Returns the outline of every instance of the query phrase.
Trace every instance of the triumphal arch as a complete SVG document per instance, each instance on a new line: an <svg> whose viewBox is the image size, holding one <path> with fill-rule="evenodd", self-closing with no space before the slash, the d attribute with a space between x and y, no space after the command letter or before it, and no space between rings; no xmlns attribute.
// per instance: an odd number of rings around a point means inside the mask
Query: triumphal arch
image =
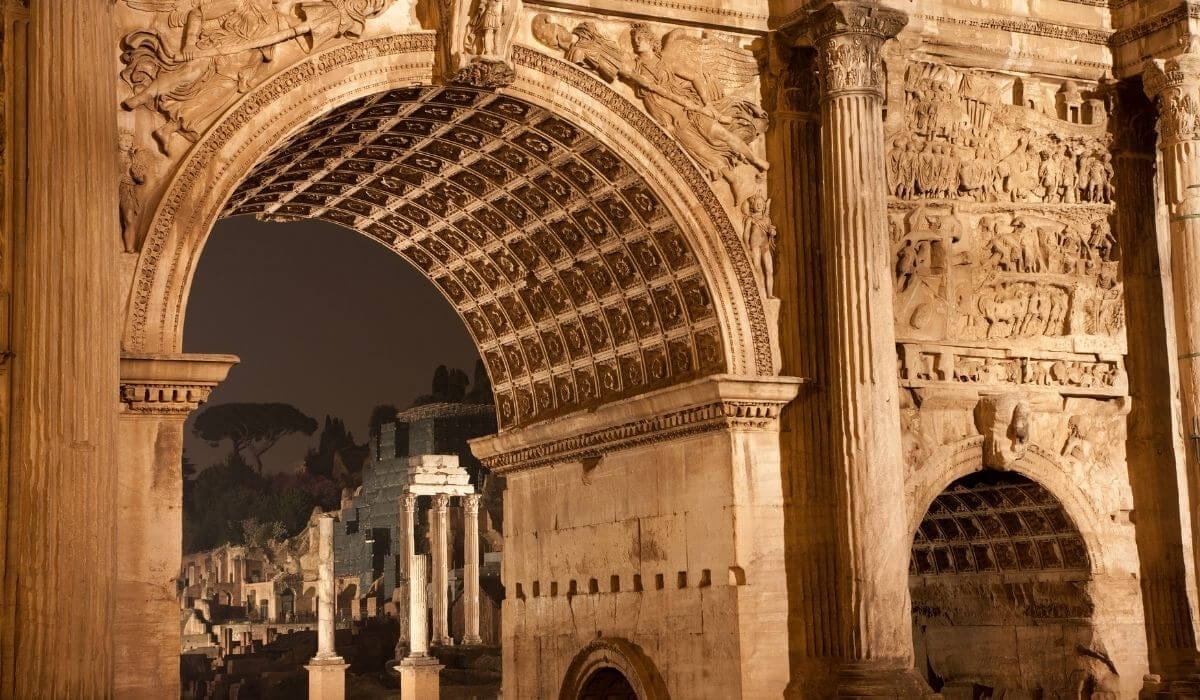
<svg viewBox="0 0 1200 700"><path fill-rule="evenodd" d="M0 697L170 697L177 696L182 424L236 363L235 356L184 354L181 336L191 277L215 221L242 214L279 222L320 217L374 239L419 269L456 309L475 340L494 385L500 432L472 445L484 464L507 477L503 578L504 698L577 698L596 672L622 676L640 698L1014 697L1077 698L1197 697L1195 512L1200 495L1200 10L1191 0L71 0L3 0L0 263Z"/></svg>

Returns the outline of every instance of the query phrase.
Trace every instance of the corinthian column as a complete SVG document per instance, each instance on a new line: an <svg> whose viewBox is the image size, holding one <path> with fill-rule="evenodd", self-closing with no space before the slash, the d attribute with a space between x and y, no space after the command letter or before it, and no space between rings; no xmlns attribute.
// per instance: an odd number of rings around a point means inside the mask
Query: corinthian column
<svg viewBox="0 0 1200 700"><path fill-rule="evenodd" d="M449 527L448 508L449 496L445 494L438 494L433 497L433 507L432 512L434 516L433 539L433 639L436 644L449 645L454 642L449 633L448 614L449 603L448 599L449 567L448 533Z"/></svg>
<svg viewBox="0 0 1200 700"><path fill-rule="evenodd" d="M480 499L480 494L471 494L463 497L464 513L464 630L463 644L476 645L482 642L479 632L480 623L479 614L480 595L479 580L479 532L478 515Z"/></svg>
<svg viewBox="0 0 1200 700"><path fill-rule="evenodd" d="M1152 671L1171 677L1194 672L1197 663L1194 627L1196 553L1200 521L1191 516L1199 506L1194 491L1189 503L1186 484L1200 478L1200 278L1200 54L1186 54L1170 61L1148 61L1142 78L1146 94L1158 101L1158 130L1163 169L1162 181L1169 215L1169 240L1160 248L1169 249L1171 297L1162 304L1173 317L1175 346L1170 347L1171 330L1164 330L1163 344L1176 361L1173 372L1162 371L1154 378L1159 388L1143 402L1142 412L1174 393L1163 389L1162 381L1177 380L1182 407L1183 473L1177 474L1172 468L1175 456L1173 435L1164 436L1154 451L1130 450L1130 462L1137 513L1144 511L1138 501L1139 491L1154 493L1153 505L1147 506L1147 523L1138 518L1139 554L1146 539L1154 552L1143 560L1143 585ZM1117 160L1117 191L1119 234L1140 224L1153 226L1153 210L1136 210L1143 183L1152 181L1153 163L1138 163L1121 154ZM1157 278L1158 237L1151 231L1148 238L1128 247L1121 240L1127 278L1127 298L1137 305L1141 270ZM1155 334L1134 334L1131 326L1130 390L1136 392L1139 366L1147 363L1146 373L1163 366L1162 359L1153 356ZM1169 404L1138 422L1139 398L1136 393L1130 431L1131 446L1143 433L1138 424L1151 421L1160 426L1169 426L1173 417ZM1141 470L1139 452L1161 455L1151 470ZM1137 180L1122 176L1131 164L1142 167ZM1137 267L1136 262L1148 255L1155 256Z"/></svg>
<svg viewBox="0 0 1200 700"><path fill-rule="evenodd" d="M914 697L931 692L911 671L913 655L907 577L911 533L907 531L899 415L899 397L887 220L882 113L884 73L880 53L883 44L907 24L904 13L864 3L833 2L818 13L811 33L817 52L820 95L823 254L829 341L830 455L837 493L838 563L836 589L842 615L833 643L842 662L837 683L838 696Z"/></svg>

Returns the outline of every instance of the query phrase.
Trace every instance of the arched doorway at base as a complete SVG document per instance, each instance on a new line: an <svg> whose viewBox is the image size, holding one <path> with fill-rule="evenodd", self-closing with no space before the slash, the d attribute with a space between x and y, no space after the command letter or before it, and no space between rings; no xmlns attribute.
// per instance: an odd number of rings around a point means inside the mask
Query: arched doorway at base
<svg viewBox="0 0 1200 700"><path fill-rule="evenodd" d="M614 638L598 640L584 647L574 658L568 668L559 693L559 700L665 700L669 698L664 681L655 665L639 646L625 639Z"/></svg>
<svg viewBox="0 0 1200 700"><path fill-rule="evenodd" d="M945 698L1030 697L1118 697L1118 673L1096 625L1096 603L1092 590L1093 570L1090 554L1078 528L1059 499L1041 484L1017 473L986 470L966 475L947 486L931 503L914 535L910 570L915 667Z"/></svg>
<svg viewBox="0 0 1200 700"><path fill-rule="evenodd" d="M588 678L579 694L579 700L639 700L632 686L623 674L614 668L606 667L594 671Z"/></svg>

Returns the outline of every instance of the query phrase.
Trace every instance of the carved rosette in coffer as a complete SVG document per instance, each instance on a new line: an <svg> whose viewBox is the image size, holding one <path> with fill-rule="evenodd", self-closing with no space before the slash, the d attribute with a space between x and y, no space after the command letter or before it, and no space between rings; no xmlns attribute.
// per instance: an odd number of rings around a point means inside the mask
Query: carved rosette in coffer
<svg viewBox="0 0 1200 700"><path fill-rule="evenodd" d="M1102 94L1067 81L1050 81L914 61L894 80L887 129L890 237L892 242L896 324L902 384L915 388L951 386L970 392L1015 390L1102 397L1122 396L1128 393L1122 360L1126 343L1118 247L1110 227L1113 191L1107 104Z"/></svg>
<svg viewBox="0 0 1200 700"><path fill-rule="evenodd" d="M695 254L669 212L637 170L601 142L565 120L518 98L465 87L414 86L380 94L342 106L283 144L250 174L228 203L223 215L254 215L273 221L321 218L373 237L421 270L456 308L477 344L494 386L500 427L521 425L727 369L713 298Z"/></svg>

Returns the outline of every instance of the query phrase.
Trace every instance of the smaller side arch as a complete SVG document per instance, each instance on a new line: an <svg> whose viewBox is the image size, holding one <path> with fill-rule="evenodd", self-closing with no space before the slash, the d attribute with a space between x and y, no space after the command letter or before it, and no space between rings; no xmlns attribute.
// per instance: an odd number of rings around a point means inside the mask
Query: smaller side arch
<svg viewBox="0 0 1200 700"><path fill-rule="evenodd" d="M1010 470L1038 482L1060 501L1064 509L1080 532L1087 549L1093 575L1103 573L1108 559L1104 538L1105 524L1103 514L1098 512L1092 500L1070 473L1046 449L1030 444L1024 457L1013 463ZM983 470L983 437L975 436L946 447L939 451L920 468L909 475L906 489L908 496L908 533L916 532L924 515L938 495L952 483L965 476Z"/></svg>
<svg viewBox="0 0 1200 700"><path fill-rule="evenodd" d="M640 700L668 700L669 696L664 681L654 664L638 645L621 638L600 639L586 646L577 654L568 667L559 695L559 700L577 700L592 674L606 668L617 670L628 680Z"/></svg>

